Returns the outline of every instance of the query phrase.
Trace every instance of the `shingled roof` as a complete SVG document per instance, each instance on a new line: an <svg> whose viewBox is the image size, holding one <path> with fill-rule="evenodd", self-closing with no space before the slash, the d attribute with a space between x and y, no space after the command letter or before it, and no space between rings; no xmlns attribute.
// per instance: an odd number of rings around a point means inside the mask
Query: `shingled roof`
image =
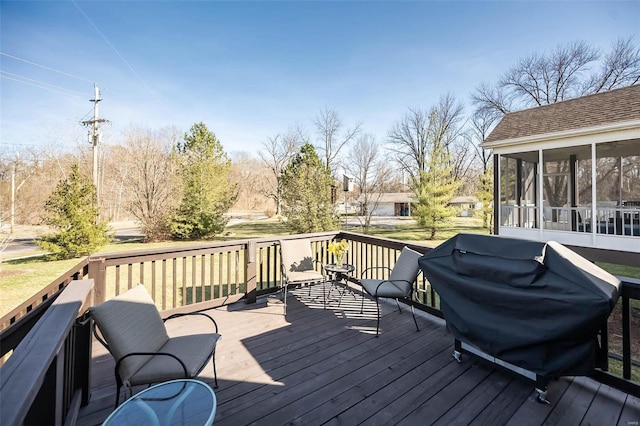
<svg viewBox="0 0 640 426"><path fill-rule="evenodd" d="M640 84L628 87L621 88L551 104L506 114L487 138L486 143L566 131L584 128L590 128L615 123L636 120L640 120Z"/></svg>

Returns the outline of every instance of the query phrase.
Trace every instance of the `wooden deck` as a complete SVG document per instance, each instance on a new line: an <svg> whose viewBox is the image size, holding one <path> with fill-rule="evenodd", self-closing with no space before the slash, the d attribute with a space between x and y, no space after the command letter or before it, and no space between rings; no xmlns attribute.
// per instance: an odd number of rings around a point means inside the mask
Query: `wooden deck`
<svg viewBox="0 0 640 426"><path fill-rule="evenodd" d="M217 321L223 338L218 345L216 358L219 388L215 390L218 401L215 425L278 425L287 424L314 425L392 425L462 424L513 425L564 425L581 424L604 425L637 425L640 420L640 400L585 377L565 378L550 383L548 396L552 405L537 404L533 397L533 384L520 377L490 368L465 356L461 365L452 359L453 340L440 320L424 314L417 316L421 331L417 333L409 311L399 314L394 304L383 303L380 338L375 337L375 302L366 299L364 314L360 315L360 297L347 292L338 307L338 293L334 289L326 310L322 308L320 287L315 286L310 297L306 289L298 289L288 300L288 314L284 318L281 306L267 306L266 299L254 305L240 303L209 311ZM95 343L91 403L80 411L78 425L99 425L112 410L115 396L112 359L100 345ZM213 384L213 370L210 363L199 378Z"/></svg>

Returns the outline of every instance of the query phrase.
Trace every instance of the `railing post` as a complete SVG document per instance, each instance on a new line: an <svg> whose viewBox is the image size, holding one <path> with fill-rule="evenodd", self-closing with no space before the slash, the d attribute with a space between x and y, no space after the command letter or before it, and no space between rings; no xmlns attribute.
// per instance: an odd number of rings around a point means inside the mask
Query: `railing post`
<svg viewBox="0 0 640 426"><path fill-rule="evenodd" d="M90 396L91 374L92 348L91 320L88 314L85 314L77 319L73 329L75 342L74 364L75 370L73 375L74 379L73 389L79 389L81 392L81 405L86 406L89 402Z"/></svg>
<svg viewBox="0 0 640 426"><path fill-rule="evenodd" d="M89 258L89 278L94 280L94 290L93 288L94 295L93 302L95 306L104 302L106 298L106 275L105 258Z"/></svg>
<svg viewBox="0 0 640 426"><path fill-rule="evenodd" d="M256 240L250 240L247 245L245 259L246 294L246 303L256 303L257 281L257 255Z"/></svg>

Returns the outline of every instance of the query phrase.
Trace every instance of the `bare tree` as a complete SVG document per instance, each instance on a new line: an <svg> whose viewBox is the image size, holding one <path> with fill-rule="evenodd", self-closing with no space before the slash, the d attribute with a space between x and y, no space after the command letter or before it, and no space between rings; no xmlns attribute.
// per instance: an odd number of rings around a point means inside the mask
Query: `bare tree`
<svg viewBox="0 0 640 426"><path fill-rule="evenodd" d="M409 111L402 120L394 125L388 134L388 139L390 143L389 148L400 167L410 178L410 186L415 187L419 181L421 172L426 171L427 162L429 151L429 114L422 109L409 108Z"/></svg>
<svg viewBox="0 0 640 426"><path fill-rule="evenodd" d="M174 186L172 181L173 173L173 164L170 151L180 138L180 133L175 128L166 128L158 131L142 127L129 129L125 135L125 140L129 164L126 185L126 189L132 196L128 209L141 224L146 240L158 240L168 237L168 215L173 211L177 197L173 197Z"/></svg>
<svg viewBox="0 0 640 426"><path fill-rule="evenodd" d="M264 194L269 193L271 172L262 160L254 158L248 152L231 152L232 162L230 174L230 180L236 187L238 191L238 196L235 204L233 210L262 210L269 216L276 212L272 206L267 206L273 201Z"/></svg>
<svg viewBox="0 0 640 426"><path fill-rule="evenodd" d="M371 222L371 216L378 206L382 193L384 187L390 178L391 170L389 165L385 158L381 155L381 146L372 134L364 134L357 139L356 143L352 146L348 156L349 162L345 170L354 177L362 207L360 222L364 233L368 232Z"/></svg>
<svg viewBox="0 0 640 426"><path fill-rule="evenodd" d="M583 89L583 94L596 93L613 89L613 88L629 86L637 84L640 80L640 46L634 45L631 38L625 39L620 38L613 46L612 50L606 54L600 70L589 78Z"/></svg>
<svg viewBox="0 0 640 426"><path fill-rule="evenodd" d="M480 163L481 167L479 171L477 180L478 184L477 188L475 192L482 205L480 212L480 216L483 222L483 227L490 230L492 229L493 222L493 193L492 158L491 151L483 149L481 144L488 136L493 127L500 117L500 115L497 111L489 109L477 109L471 119L471 128L469 145L474 148L476 162Z"/></svg>
<svg viewBox="0 0 640 426"><path fill-rule="evenodd" d="M551 53L532 54L521 59L501 76L495 85L481 84L472 96L477 109L497 111L502 114L518 109L549 104L579 96L637 84L640 79L640 50L631 38L619 40L613 44L611 51L604 55L597 49L582 41L578 41L556 47ZM597 61L601 61L599 69L591 71Z"/></svg>
<svg viewBox="0 0 640 426"><path fill-rule="evenodd" d="M469 144L473 147L475 155L475 159L481 163L482 171L484 174L489 169L491 160L491 151L485 150L481 145L489 135L490 132L501 116L495 110L485 109L478 109L473 115L471 119L471 130L469 135L470 139Z"/></svg>
<svg viewBox="0 0 640 426"><path fill-rule="evenodd" d="M462 129L463 105L450 94L442 95L438 104L430 109L429 114L423 110L411 108L403 120L395 124L388 134L388 140L395 159L409 177L413 188L418 187L424 173L428 170L429 156L436 143L443 148L449 158L449 163L456 178L461 178L469 168L468 159L469 148L464 145Z"/></svg>
<svg viewBox="0 0 640 426"><path fill-rule="evenodd" d="M354 127L346 130L341 134L342 129L344 126L342 119L336 111L325 107L316 117L314 121L321 145L317 147L319 152L324 152L325 159L325 163L329 169L333 172L335 167L338 156L341 150L350 142L355 139L360 132L361 128L361 123L356 123Z"/></svg>
<svg viewBox="0 0 640 426"><path fill-rule="evenodd" d="M275 201L276 207L276 214L279 215L282 211L282 173L287 164L299 150L306 140L304 130L299 126L295 126L284 135L280 134L270 137L263 143L264 151L259 152L260 157L272 173L269 179L269 184L264 194Z"/></svg>

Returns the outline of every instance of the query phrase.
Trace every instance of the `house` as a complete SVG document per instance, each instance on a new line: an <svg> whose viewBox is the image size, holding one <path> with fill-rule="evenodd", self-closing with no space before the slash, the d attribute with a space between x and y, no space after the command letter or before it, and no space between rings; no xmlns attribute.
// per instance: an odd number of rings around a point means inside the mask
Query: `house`
<svg viewBox="0 0 640 426"><path fill-rule="evenodd" d="M640 85L636 85L506 114L482 145L484 149L494 150L494 190L495 234L557 241L591 255L600 250L615 251L617 258L637 259L640 252Z"/></svg>
<svg viewBox="0 0 640 426"><path fill-rule="evenodd" d="M475 210L481 209L481 204L476 196L457 196L450 200L449 205L455 206L459 211L458 215L462 217L471 217L475 215Z"/></svg>
<svg viewBox="0 0 640 426"><path fill-rule="evenodd" d="M411 216L411 205L414 195L412 192L395 192L393 193L375 193L369 194L369 201L366 206L363 206L363 210L370 211L373 216ZM361 205L364 204L362 195L358 200Z"/></svg>

